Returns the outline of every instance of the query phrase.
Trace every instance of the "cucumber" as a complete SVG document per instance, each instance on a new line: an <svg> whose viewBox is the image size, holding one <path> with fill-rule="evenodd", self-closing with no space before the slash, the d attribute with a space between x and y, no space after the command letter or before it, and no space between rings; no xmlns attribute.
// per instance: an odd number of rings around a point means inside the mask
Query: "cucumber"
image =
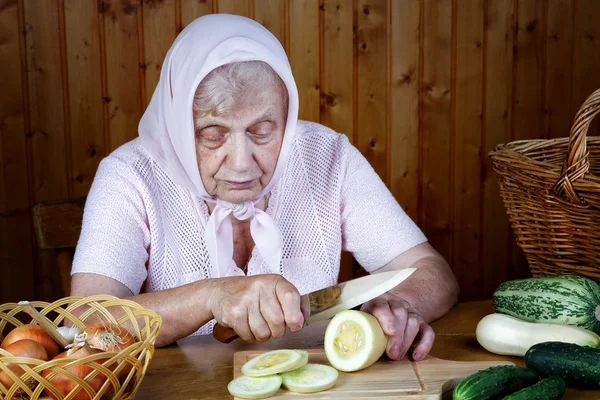
<svg viewBox="0 0 600 400"><path fill-rule="evenodd" d="M464 379L454 388L453 395L453 400L481 400L494 399L498 397L510 394L516 391L534 384L539 380L538 375L533 371L529 369L516 366L510 366L506 365L487 368L469 376Z"/></svg>
<svg viewBox="0 0 600 400"><path fill-rule="evenodd" d="M600 334L600 286L590 279L575 275L564 275L562 276L550 276L529 278L504 282L497 288L493 296L493 306L496 312L510 315L525 321L563 324L581 327Z"/></svg>
<svg viewBox="0 0 600 400"><path fill-rule="evenodd" d="M566 388L563 379L557 376L550 376L531 386L514 393L504 398L503 400L559 400L564 396Z"/></svg>
<svg viewBox="0 0 600 400"><path fill-rule="evenodd" d="M546 342L532 346L527 352L524 359L527 367L536 372L543 377L554 376L558 376L564 380L567 386L588 389L600 389L600 350L587 346L580 346L576 344L560 342Z"/></svg>

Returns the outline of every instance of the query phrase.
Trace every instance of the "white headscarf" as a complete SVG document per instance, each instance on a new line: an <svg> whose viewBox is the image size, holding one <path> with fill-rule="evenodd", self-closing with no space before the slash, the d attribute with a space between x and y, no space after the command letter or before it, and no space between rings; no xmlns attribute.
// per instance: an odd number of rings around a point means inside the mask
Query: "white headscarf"
<svg viewBox="0 0 600 400"><path fill-rule="evenodd" d="M206 201L216 204L206 227L206 241L215 277L224 276L233 255L233 241L230 214L241 220L251 219L251 234L257 248L272 273L279 273L282 244L282 237L274 221L268 214L254 206L277 182L285 169L296 128L298 115L298 96L297 89L285 51L276 37L260 24L248 18L226 14L211 14L196 19L181 32L166 55L157 87L139 125L139 134L143 145L159 165L168 172L171 179ZM250 60L267 62L281 78L288 90L289 106L283 141L274 174L265 188L253 200L240 204L232 204L216 198L207 193L201 179L197 162L192 105L197 86L213 69L226 64Z"/></svg>

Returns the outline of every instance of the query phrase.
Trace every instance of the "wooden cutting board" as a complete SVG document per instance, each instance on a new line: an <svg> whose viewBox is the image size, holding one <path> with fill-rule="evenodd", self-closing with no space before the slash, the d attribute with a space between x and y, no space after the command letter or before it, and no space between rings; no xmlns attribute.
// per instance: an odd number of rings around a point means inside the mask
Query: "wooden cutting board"
<svg viewBox="0 0 600 400"><path fill-rule="evenodd" d="M340 372L338 380L335 386L327 391L311 394L300 394L290 392L282 388L271 399L303 398L308 399L403 399L416 400L451 399L451 391L461 379L480 370L493 366L502 365L515 365L509 362L458 362L429 357L422 361L414 362L409 360L393 361L382 359L366 369L351 373ZM234 378L241 375L241 368L247 361L263 352L259 350L235 352L234 357ZM323 349L309 349L309 362L330 365Z"/></svg>

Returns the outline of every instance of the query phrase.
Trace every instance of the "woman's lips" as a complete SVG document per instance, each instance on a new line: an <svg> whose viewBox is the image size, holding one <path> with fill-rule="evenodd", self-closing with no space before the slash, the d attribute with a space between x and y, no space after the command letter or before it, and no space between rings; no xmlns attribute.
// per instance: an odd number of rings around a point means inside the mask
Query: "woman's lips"
<svg viewBox="0 0 600 400"><path fill-rule="evenodd" d="M249 180L251 181L238 182L234 181L226 181L226 183L235 189L247 189L252 186L253 182L253 180Z"/></svg>

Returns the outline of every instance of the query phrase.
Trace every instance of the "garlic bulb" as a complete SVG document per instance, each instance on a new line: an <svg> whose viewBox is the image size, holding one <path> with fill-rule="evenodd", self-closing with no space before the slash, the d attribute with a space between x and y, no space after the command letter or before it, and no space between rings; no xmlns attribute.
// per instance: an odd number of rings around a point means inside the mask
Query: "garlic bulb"
<svg viewBox="0 0 600 400"><path fill-rule="evenodd" d="M81 333L81 329L76 326L71 327L67 327L63 326L56 329L59 331L59 332L67 341L72 342L77 334Z"/></svg>

